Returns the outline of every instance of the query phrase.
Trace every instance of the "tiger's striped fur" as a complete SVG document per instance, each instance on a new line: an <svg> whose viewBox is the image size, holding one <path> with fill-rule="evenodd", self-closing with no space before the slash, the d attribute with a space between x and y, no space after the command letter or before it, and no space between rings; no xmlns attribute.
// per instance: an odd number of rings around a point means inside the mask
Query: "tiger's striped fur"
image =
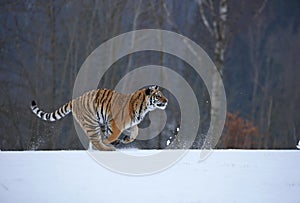
<svg viewBox="0 0 300 203"><path fill-rule="evenodd" d="M159 90L158 86L150 86L152 87L145 88L128 95L119 93L113 90L105 89L99 89L90 91L75 99L67 103L52 113L47 113L39 109L35 101L33 101L31 106L32 112L45 121L55 121L61 119L71 112L76 121L78 122L88 137L93 146L99 150L115 150L114 146L111 143L118 140L122 132L126 134L125 138L120 141L126 144L134 141L138 134L138 129L137 124L139 124L147 113L156 109L165 109L167 105L168 100Z"/></svg>

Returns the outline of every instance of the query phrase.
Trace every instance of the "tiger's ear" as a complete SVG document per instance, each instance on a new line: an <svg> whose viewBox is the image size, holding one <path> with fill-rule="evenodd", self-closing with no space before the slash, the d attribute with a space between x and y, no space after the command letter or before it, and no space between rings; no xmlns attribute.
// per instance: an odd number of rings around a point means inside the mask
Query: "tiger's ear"
<svg viewBox="0 0 300 203"><path fill-rule="evenodd" d="M154 90L158 90L160 88L158 86L154 85L152 86L151 86L147 88L145 93L147 94L145 95L150 95Z"/></svg>
<svg viewBox="0 0 300 203"><path fill-rule="evenodd" d="M154 90L159 90L159 86L155 85L153 85L149 87L149 89Z"/></svg>

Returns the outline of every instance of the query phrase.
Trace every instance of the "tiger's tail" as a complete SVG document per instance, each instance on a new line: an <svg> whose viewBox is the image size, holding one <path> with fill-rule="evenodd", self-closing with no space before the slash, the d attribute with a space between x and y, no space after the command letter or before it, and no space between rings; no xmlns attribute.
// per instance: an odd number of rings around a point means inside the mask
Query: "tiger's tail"
<svg viewBox="0 0 300 203"><path fill-rule="evenodd" d="M55 121L59 120L69 114L72 110L72 101L69 102L64 105L56 110L56 111L49 113L47 113L39 109L35 101L32 101L31 105L31 109L34 114L38 117L46 121Z"/></svg>

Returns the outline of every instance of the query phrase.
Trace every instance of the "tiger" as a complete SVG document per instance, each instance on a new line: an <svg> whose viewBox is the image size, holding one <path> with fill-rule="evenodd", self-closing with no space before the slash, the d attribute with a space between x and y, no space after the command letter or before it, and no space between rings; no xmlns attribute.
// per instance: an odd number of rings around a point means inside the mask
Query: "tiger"
<svg viewBox="0 0 300 203"><path fill-rule="evenodd" d="M169 101L162 93L157 85L153 85L142 89L138 90L131 94L123 94L111 89L97 89L86 92L81 96L70 101L51 113L47 113L40 109L34 99L31 104L31 110L36 116L45 121L50 121L54 122L63 118L67 115L72 112L72 115L88 137L92 147L103 151L115 151L116 149L113 143L116 142L120 142L126 144L133 142L136 138L138 134L138 125L143 119L147 113L156 109L165 110ZM126 135L120 140L120 136L123 132Z"/></svg>

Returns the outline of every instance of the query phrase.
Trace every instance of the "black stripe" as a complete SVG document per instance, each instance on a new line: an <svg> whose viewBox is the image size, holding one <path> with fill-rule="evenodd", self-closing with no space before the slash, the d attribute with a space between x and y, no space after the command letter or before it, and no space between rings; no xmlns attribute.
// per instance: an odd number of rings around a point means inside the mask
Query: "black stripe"
<svg viewBox="0 0 300 203"><path fill-rule="evenodd" d="M83 98L83 103L82 101L83 107L88 113L89 111L89 107L88 109L89 104L88 106L89 100L88 100L90 93L89 91Z"/></svg>
<svg viewBox="0 0 300 203"><path fill-rule="evenodd" d="M86 129L87 133L93 132L97 132L93 129L87 129L87 131Z"/></svg>
<svg viewBox="0 0 300 203"><path fill-rule="evenodd" d="M150 97L150 104L152 107L153 103L153 99L154 98Z"/></svg>
<svg viewBox="0 0 300 203"><path fill-rule="evenodd" d="M108 95L107 107L109 105L111 100L112 100L113 94L113 93L112 91L110 95Z"/></svg>
<svg viewBox="0 0 300 203"><path fill-rule="evenodd" d="M111 134L112 134L112 130L108 125L108 128L107 128L110 133Z"/></svg>
<svg viewBox="0 0 300 203"><path fill-rule="evenodd" d="M54 120L58 120L57 119L55 115L55 113L52 113L52 118L54 118Z"/></svg>
<svg viewBox="0 0 300 203"><path fill-rule="evenodd" d="M60 112L59 110L61 110L59 109L55 111L57 112L57 113L62 119L63 116Z"/></svg>
<svg viewBox="0 0 300 203"><path fill-rule="evenodd" d="M46 119L49 120L50 118L50 114L48 113L46 113Z"/></svg>
<svg viewBox="0 0 300 203"><path fill-rule="evenodd" d="M95 133L91 135L89 135L89 136L92 141L95 140L93 141L98 141L99 139L99 135Z"/></svg>
<svg viewBox="0 0 300 203"><path fill-rule="evenodd" d="M85 117L84 115L84 119L88 122L89 122L90 125L96 125L95 122L95 120L90 117L88 116L90 115L86 115Z"/></svg>
<svg viewBox="0 0 300 203"><path fill-rule="evenodd" d="M105 116L105 120L107 120L108 112L108 107L110 104L110 102L113 96L113 92L110 92L112 93L108 96L110 96L107 102L105 103L107 103L106 108Z"/></svg>
<svg viewBox="0 0 300 203"><path fill-rule="evenodd" d="M145 95L142 95L143 97L142 101L139 108L139 116L140 116L142 109L145 99Z"/></svg>
<svg viewBox="0 0 300 203"><path fill-rule="evenodd" d="M95 100L96 106L99 105L99 100L100 90L97 90L97 92L95 96Z"/></svg>
<svg viewBox="0 0 300 203"><path fill-rule="evenodd" d="M38 116L41 111L42 113L42 111L38 109L36 113Z"/></svg>
<svg viewBox="0 0 300 203"><path fill-rule="evenodd" d="M62 116L64 117L65 115L64 111L63 113L63 108L61 108L59 109Z"/></svg>
<svg viewBox="0 0 300 203"><path fill-rule="evenodd" d="M103 108L104 110L103 106L104 107L103 101L104 102L106 95L109 91L105 89L105 93L103 93L103 96L100 101L101 109L101 115L104 121L102 122L105 122L105 118L104 120L105 117L103 113Z"/></svg>
<svg viewBox="0 0 300 203"><path fill-rule="evenodd" d="M132 102L134 104L136 101L136 99L137 101L142 93L140 91L138 94Z"/></svg>
<svg viewBox="0 0 300 203"><path fill-rule="evenodd" d="M109 90L105 89L104 90L104 94L103 92L102 96L100 100L100 104L102 104L106 97L109 92Z"/></svg>
<svg viewBox="0 0 300 203"><path fill-rule="evenodd" d="M102 104L101 109L101 115L103 119L104 124L106 121L106 114L105 116L106 112L102 112L104 111L104 104Z"/></svg>
<svg viewBox="0 0 300 203"><path fill-rule="evenodd" d="M95 92L93 91L92 90L88 97L87 102L87 110L91 113L93 113L95 109L94 101L92 99L94 98Z"/></svg>
<svg viewBox="0 0 300 203"><path fill-rule="evenodd" d="M40 114L41 118L43 117L45 113L44 112L40 112L42 113Z"/></svg>
<svg viewBox="0 0 300 203"><path fill-rule="evenodd" d="M105 131L105 126L104 125L100 125L100 129L103 131Z"/></svg>
<svg viewBox="0 0 300 203"><path fill-rule="evenodd" d="M98 111L96 109L96 113L98 121L100 121L100 116Z"/></svg>
<svg viewBox="0 0 300 203"><path fill-rule="evenodd" d="M100 104L101 108L100 109L100 114L103 119L103 122L106 122L104 121L103 110L103 104Z"/></svg>
<svg viewBox="0 0 300 203"><path fill-rule="evenodd" d="M37 107L38 106L32 106L32 110L35 110Z"/></svg>
<svg viewBox="0 0 300 203"><path fill-rule="evenodd" d="M104 125L102 125L101 124L100 129L103 134L105 134L105 132L106 130Z"/></svg>
<svg viewBox="0 0 300 203"><path fill-rule="evenodd" d="M65 104L63 108L64 108L64 112L66 115L67 109L68 104Z"/></svg>

